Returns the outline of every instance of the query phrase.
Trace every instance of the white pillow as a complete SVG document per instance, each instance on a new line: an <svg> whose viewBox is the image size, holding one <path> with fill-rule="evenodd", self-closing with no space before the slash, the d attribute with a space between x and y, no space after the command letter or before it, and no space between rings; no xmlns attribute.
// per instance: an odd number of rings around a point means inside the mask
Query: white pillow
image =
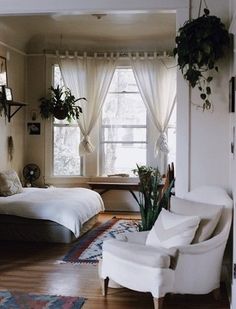
<svg viewBox="0 0 236 309"><path fill-rule="evenodd" d="M200 221L200 218L197 216L187 216L179 215L172 213L168 211L163 208L154 225L147 237L146 244L155 247L163 247L167 248L183 246L190 244L194 237Z"/></svg>
<svg viewBox="0 0 236 309"><path fill-rule="evenodd" d="M8 196L19 193L23 192L23 189L21 183L17 174L14 170L7 170L9 171L1 172L0 175L0 196Z"/></svg>
<svg viewBox="0 0 236 309"><path fill-rule="evenodd" d="M201 219L200 223L193 241L195 243L201 242L210 238L216 227L219 221L222 212L223 206L208 204L187 200L172 196L170 204L171 206L171 210L173 213L180 214L195 216L199 216Z"/></svg>

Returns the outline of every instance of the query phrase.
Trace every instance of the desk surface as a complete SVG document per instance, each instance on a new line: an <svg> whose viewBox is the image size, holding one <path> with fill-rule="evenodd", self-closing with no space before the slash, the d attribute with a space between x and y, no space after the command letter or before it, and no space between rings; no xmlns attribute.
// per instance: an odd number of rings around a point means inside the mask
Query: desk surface
<svg viewBox="0 0 236 309"><path fill-rule="evenodd" d="M124 183L116 182L117 183L105 182L87 182L87 183L91 188L93 190L97 190L95 189L102 190L99 195L102 195L107 192L111 190L126 190L130 192L132 194L136 201L138 201L136 196L134 192L132 191L139 191L139 186L141 185L137 182L127 183L129 182ZM163 187L163 184L159 184L161 185L158 185L158 189L161 197L161 191Z"/></svg>

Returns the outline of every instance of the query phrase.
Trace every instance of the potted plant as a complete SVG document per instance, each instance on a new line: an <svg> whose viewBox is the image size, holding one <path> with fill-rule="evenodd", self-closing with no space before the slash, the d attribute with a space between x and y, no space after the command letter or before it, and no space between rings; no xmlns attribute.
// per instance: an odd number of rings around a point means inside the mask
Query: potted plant
<svg viewBox="0 0 236 309"><path fill-rule="evenodd" d="M82 111L81 107L75 104L80 100L86 100L86 98L80 98L76 99L72 94L69 88L61 87L58 85L56 88L52 87L50 89L51 92L49 97L44 97L40 98L40 112L42 117L47 119L53 116L58 119L62 120L66 118L69 122L73 119L78 119L80 114Z"/></svg>
<svg viewBox="0 0 236 309"><path fill-rule="evenodd" d="M1 117L3 112L4 114L4 116L7 117L7 102L5 92L5 86L0 86L0 115Z"/></svg>
<svg viewBox="0 0 236 309"><path fill-rule="evenodd" d="M137 169L133 170L134 174L139 176L139 197L135 199L139 205L140 209L141 217L141 223L138 230L145 231L150 230L155 222L163 206L163 200L161 203L159 193L160 195L160 187L162 180L162 178L158 168L154 168L147 166L138 166L137 164Z"/></svg>
<svg viewBox="0 0 236 309"><path fill-rule="evenodd" d="M185 79L188 80L193 89L196 85L200 92L200 97L203 101L202 108L208 110L212 108L212 104L209 98L212 92L211 90L210 83L213 79L212 74L208 74L213 70L218 71L217 61L224 56L224 51L225 47L229 46L230 39L229 38L229 34L220 18L210 15L210 11L205 7L203 16L199 17L195 19L186 21L184 25L180 28L176 37L176 46L173 51L174 55L178 55L177 63Z"/></svg>

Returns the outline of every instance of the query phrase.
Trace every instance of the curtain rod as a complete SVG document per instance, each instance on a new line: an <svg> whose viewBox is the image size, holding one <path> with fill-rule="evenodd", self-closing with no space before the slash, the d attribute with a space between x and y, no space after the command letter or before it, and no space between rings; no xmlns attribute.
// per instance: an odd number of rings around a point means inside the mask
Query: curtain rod
<svg viewBox="0 0 236 309"><path fill-rule="evenodd" d="M115 51L115 52L110 51L98 52L89 52L71 51L67 50L62 52L58 50L53 51L49 51L45 50L44 53L45 55L59 57L72 57L70 58L77 57L86 57L109 58L111 57L125 59L125 58L129 59L131 57L129 56L136 57L149 57L168 58L172 58L174 53L165 51L164 52L148 51L143 51L119 52Z"/></svg>

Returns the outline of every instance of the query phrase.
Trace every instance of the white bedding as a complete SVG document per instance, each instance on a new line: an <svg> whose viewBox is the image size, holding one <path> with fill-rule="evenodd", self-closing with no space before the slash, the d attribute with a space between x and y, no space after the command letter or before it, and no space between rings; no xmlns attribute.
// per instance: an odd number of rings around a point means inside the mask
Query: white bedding
<svg viewBox="0 0 236 309"><path fill-rule="evenodd" d="M34 188L24 188L22 193L21 193L6 197L0 197L0 214L11 215L34 219L41 219L54 221L64 226L73 232L77 238L80 234L81 227L84 223L104 209L103 201L98 193L89 189L81 188L50 188L46 189Z"/></svg>

